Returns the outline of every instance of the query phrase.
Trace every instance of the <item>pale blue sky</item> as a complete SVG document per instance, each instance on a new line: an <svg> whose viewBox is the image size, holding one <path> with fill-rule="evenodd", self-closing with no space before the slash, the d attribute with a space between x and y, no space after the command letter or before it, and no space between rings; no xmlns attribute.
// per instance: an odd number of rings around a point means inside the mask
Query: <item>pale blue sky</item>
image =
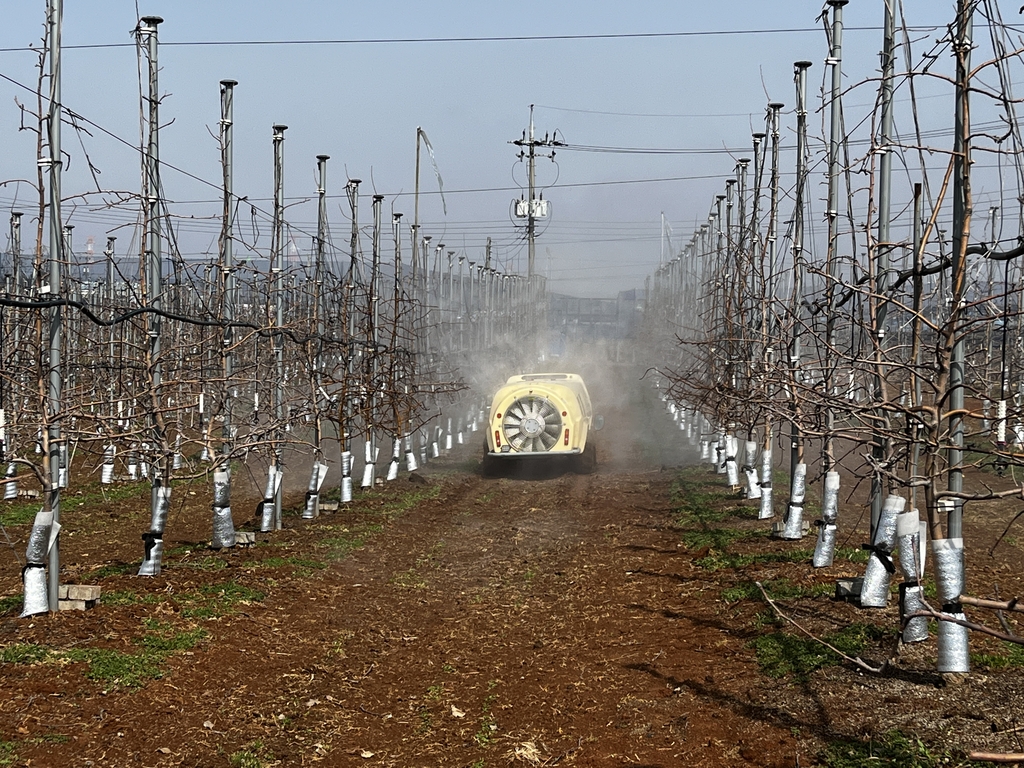
<svg viewBox="0 0 1024 768"><path fill-rule="evenodd" d="M811 98L821 87L827 48L819 20L822 4L803 0L694 2L385 2L363 3L318 2L91 0L66 3L64 26L64 103L133 144L139 141L137 62L134 47L75 49L76 45L128 43L139 14L161 15L160 42L325 40L744 31L803 29L811 32L585 40L369 43L277 46L166 46L161 49L162 159L213 184L207 187L166 168L163 181L176 215L216 216L218 195L219 155L213 137L219 117L218 80L235 78L236 192L256 199L272 196L271 125L286 125L286 194L291 201L315 195L315 155L330 154L331 219L337 244L347 242L343 190L346 175L364 179L362 191L386 194L386 206L411 217L416 126L428 132L448 194L446 217L435 194L421 199L422 231L479 260L486 236L494 237L496 256L511 269L525 270L525 250L509 219L509 204L526 177L507 141L520 137L533 102L538 133L555 130L570 143L607 146L713 148L749 146L751 131L761 130L768 98L793 106L792 62L811 59ZM660 258L659 224L663 210L679 242L705 214L735 164L727 154L625 155L559 151L556 160L539 164L538 183L567 185L681 177L709 177L667 182L548 188L553 213L538 242L539 268L550 275L552 290L598 296L640 286ZM882 0L854 0L845 8L844 70L850 85L877 75ZM32 95L3 80L0 87L0 179L34 177L34 138L19 130L15 98L24 102ZM82 137L107 189L138 189L138 153L102 135ZM19 0L6 6L0 49L38 44L44 18L44 0ZM66 207L76 225L76 250L92 235L99 251L108 232L124 219L82 207ZM948 128L951 87L921 83L925 128ZM953 1L906 0L909 24L939 26L953 18ZM216 221L182 222L181 240L186 256L216 249ZM63 146L73 157L65 182L66 195L92 190L77 138L67 129ZM33 83L33 53L0 51L0 72L23 84ZM312 205L289 210L298 245L306 249L315 214ZM846 96L850 124L869 113L875 86L865 86ZM9 186L0 190L4 222L17 194L19 208L30 213L31 190ZM424 192L437 190L426 162L421 175ZM942 33L919 33L918 53ZM785 116L784 143L792 144L792 115ZM129 231L118 230L120 251L129 248ZM906 200L910 184L896 180L897 196ZM821 174L812 179L812 195L822 197ZM369 222L369 199L364 197L360 220ZM1016 7L1007 7L1007 21L1017 22ZM821 115L813 114L812 129L821 131ZM935 68L949 70L945 52ZM501 191L461 193L457 190L497 189Z"/></svg>

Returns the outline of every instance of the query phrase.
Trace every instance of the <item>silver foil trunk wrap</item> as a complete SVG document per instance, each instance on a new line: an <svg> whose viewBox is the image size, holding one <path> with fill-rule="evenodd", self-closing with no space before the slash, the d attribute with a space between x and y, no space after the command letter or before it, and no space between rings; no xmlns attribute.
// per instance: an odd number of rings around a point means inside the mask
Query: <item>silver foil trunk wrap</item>
<svg viewBox="0 0 1024 768"><path fill-rule="evenodd" d="M806 490L806 464L798 463L794 471L792 492L780 537L784 539L794 540L803 538L803 508Z"/></svg>
<svg viewBox="0 0 1024 768"><path fill-rule="evenodd" d="M901 635L904 643L923 642L929 638L928 618L924 616L906 619L924 607L923 598L923 587L905 582L900 584L900 608L903 628Z"/></svg>
<svg viewBox="0 0 1024 768"><path fill-rule="evenodd" d="M163 538L159 535L151 532L143 534L142 538L144 542L145 552L143 561L138 572L138 576L154 576L160 574L162 568Z"/></svg>
<svg viewBox="0 0 1024 768"><path fill-rule="evenodd" d="M902 513L907 499L891 493L886 499L883 505L873 540L868 547L870 553L863 580L860 599L861 607L886 607L892 575L896 572L892 558L892 553L895 549L897 517Z"/></svg>
<svg viewBox="0 0 1024 768"><path fill-rule="evenodd" d="M229 548L236 545L236 535L230 505L230 471L226 469L214 472L213 487L213 497L212 538L211 547L216 548Z"/></svg>
<svg viewBox="0 0 1024 768"><path fill-rule="evenodd" d="M917 584L921 579L924 572L924 548L922 544L922 527L918 509L912 509L897 516L896 534L898 542L898 552L900 568L905 582Z"/></svg>
<svg viewBox="0 0 1024 768"><path fill-rule="evenodd" d="M941 612L951 617L962 620L965 618L959 599L964 587L964 555L963 540L959 538L933 539L932 546L935 562L936 579L939 596L942 602ZM967 628L951 622L940 620L937 628L938 644L938 672L966 673L970 671L968 632Z"/></svg>
<svg viewBox="0 0 1024 768"><path fill-rule="evenodd" d="M837 534L837 525L821 521L818 527L818 536L812 562L813 566L817 568L828 567L833 564Z"/></svg>
<svg viewBox="0 0 1024 768"><path fill-rule="evenodd" d="M825 475L822 509L822 519L817 521L818 533L815 550L812 562L814 567L828 567L833 564L836 542L837 531L838 499L840 484L840 477L837 472L831 471Z"/></svg>
<svg viewBox="0 0 1024 768"><path fill-rule="evenodd" d="M827 524L836 524L838 515L838 500L840 488L840 476L838 472L830 471L826 473L824 483L824 492L822 502L822 519Z"/></svg>
<svg viewBox="0 0 1024 768"><path fill-rule="evenodd" d="M236 542L236 534L233 522L232 512L230 506L219 507L215 506L213 509L213 534L211 547L216 548L229 548L235 546Z"/></svg>
<svg viewBox="0 0 1024 768"><path fill-rule="evenodd" d="M727 435L725 441L725 454L724 461L727 478L727 484L732 488L737 488L739 484L739 468L737 459L738 447L738 439L732 435Z"/></svg>
<svg viewBox="0 0 1024 768"><path fill-rule="evenodd" d="M328 465L321 462L314 462L308 487L305 502L305 507L302 516L303 519L313 519L319 516L319 495L328 470Z"/></svg>
<svg viewBox="0 0 1024 768"><path fill-rule="evenodd" d="M276 465L272 464L268 467L268 477L267 484L265 488L264 499L260 506L261 520L261 532L269 532L275 530L275 501L281 480L282 474Z"/></svg>
<svg viewBox="0 0 1024 768"><path fill-rule="evenodd" d="M761 495L761 490L758 480L755 464L757 456L757 443L752 441L745 441L744 462L742 469L746 478L748 499L758 499Z"/></svg>
<svg viewBox="0 0 1024 768"><path fill-rule="evenodd" d="M761 493L761 502L758 515L759 519L770 519L774 516L772 478L773 464L773 454L771 446L769 445L762 450L761 459L761 479L760 483Z"/></svg>
<svg viewBox="0 0 1024 768"><path fill-rule="evenodd" d="M700 444L701 451L700 456L701 460L706 461L710 460L710 444L707 440L701 439Z"/></svg>
<svg viewBox="0 0 1024 768"><path fill-rule="evenodd" d="M228 506L230 503L231 489L231 479L230 470L226 469L214 472L213 481L213 502L214 506Z"/></svg>
<svg viewBox="0 0 1024 768"><path fill-rule="evenodd" d="M104 449L104 458L101 470L101 484L113 484L115 465L116 447L112 444L108 444Z"/></svg>
<svg viewBox="0 0 1024 768"><path fill-rule="evenodd" d="M408 472L415 472L418 468L418 464L413 447L412 435L407 432L405 439L405 454L406 468ZM476 423L474 420L474 431L476 431Z"/></svg>
<svg viewBox="0 0 1024 768"><path fill-rule="evenodd" d="M341 503L348 503L352 501L352 480L351 476L352 460L351 452L343 451L341 457L342 472L341 491Z"/></svg>
<svg viewBox="0 0 1024 768"><path fill-rule="evenodd" d="M4 485L3 500L12 500L17 498L18 486L16 478L16 465L12 462L7 465L6 476L7 481Z"/></svg>
<svg viewBox="0 0 1024 768"><path fill-rule="evenodd" d="M364 447L364 467L361 488L373 488L375 479L375 466L376 452L372 443L370 440L366 440Z"/></svg>
<svg viewBox="0 0 1024 768"><path fill-rule="evenodd" d="M36 514L30 534L26 551L26 562L30 565L45 565L50 545L50 537L53 520L53 513L44 511L40 509Z"/></svg>
<svg viewBox="0 0 1024 768"><path fill-rule="evenodd" d="M395 437L393 445L393 453L391 462L390 462L386 478L389 482L397 479L398 475L399 466L401 458L401 438ZM460 431L459 436L461 445L461 438L462 434Z"/></svg>
<svg viewBox="0 0 1024 768"><path fill-rule="evenodd" d="M20 616L25 617L47 612L49 608L48 601L46 570L44 566L30 563L24 567L22 574L24 595L23 610Z"/></svg>
<svg viewBox="0 0 1024 768"><path fill-rule="evenodd" d="M161 486L155 489L155 504L151 511L151 520L150 531L155 533L162 534L165 529L168 516L170 502L172 489L170 486Z"/></svg>
<svg viewBox="0 0 1024 768"><path fill-rule="evenodd" d="M922 642L929 637L928 618L923 616L907 618L923 608L923 589L920 582L924 569L924 548L922 544L925 528L922 524L917 508L898 515L896 529L899 563L904 580L900 585L900 606L902 633L902 639L904 643Z"/></svg>
<svg viewBox="0 0 1024 768"><path fill-rule="evenodd" d="M445 435L445 452L451 451L453 446L452 435L452 420L450 417L447 421L447 429Z"/></svg>

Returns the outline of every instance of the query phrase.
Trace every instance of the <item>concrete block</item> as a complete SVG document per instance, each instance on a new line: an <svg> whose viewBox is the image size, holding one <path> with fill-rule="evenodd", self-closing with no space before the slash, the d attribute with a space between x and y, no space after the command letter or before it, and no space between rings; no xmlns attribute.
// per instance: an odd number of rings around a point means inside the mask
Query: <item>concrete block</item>
<svg viewBox="0 0 1024 768"><path fill-rule="evenodd" d="M251 546L256 543L256 535L254 532L240 531L236 531L236 545Z"/></svg>
<svg viewBox="0 0 1024 768"><path fill-rule="evenodd" d="M88 601L80 600L72 600L66 599L58 601L58 606L60 611L69 610L86 610L87 608L92 606L88 605Z"/></svg>
<svg viewBox="0 0 1024 768"><path fill-rule="evenodd" d="M836 582L835 599L853 602L859 601L863 583L863 578L862 577L850 578L838 579Z"/></svg>
<svg viewBox="0 0 1024 768"><path fill-rule="evenodd" d="M100 586L88 585L69 585L67 588L67 598L71 600L95 601L100 598L101 590Z"/></svg>
<svg viewBox="0 0 1024 768"><path fill-rule="evenodd" d="M319 509L321 513L330 514L337 512L340 505L338 501L319 501Z"/></svg>
<svg viewBox="0 0 1024 768"><path fill-rule="evenodd" d="M58 586L58 600L64 600L68 598L68 585L64 584Z"/></svg>

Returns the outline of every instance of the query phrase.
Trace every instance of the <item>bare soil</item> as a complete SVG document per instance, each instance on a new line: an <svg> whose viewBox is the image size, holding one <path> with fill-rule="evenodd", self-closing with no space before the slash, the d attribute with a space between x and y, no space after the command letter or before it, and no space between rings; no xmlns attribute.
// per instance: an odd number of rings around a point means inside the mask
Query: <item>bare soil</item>
<svg viewBox="0 0 1024 768"><path fill-rule="evenodd" d="M833 568L813 570L806 559L735 563L692 535L710 524L681 516L676 482L693 455L645 385L610 405L601 466L592 476L542 470L493 479L480 476L477 442L311 522L288 516L284 531L258 535L257 547L209 550L209 488L178 488L167 531L165 569L159 577L136 578L148 516L145 495L113 502L67 503L63 541L64 582L102 585L104 597L94 609L17 619L21 604L7 600L0 624L0 765L63 766L530 766L806 766L824 763L829 743L877 739L894 729L921 739L927 751L981 749L1021 751L1024 680L1020 667L979 667L962 681L935 674L935 642L897 647L897 606L869 612L825 595L838 577L861 575L863 564L838 560ZM737 596L754 581L802 586L805 594L779 603L786 613L818 635L861 622L883 628L862 654L872 664L890 663L881 675L870 675L847 663L828 664L808 674L772 677L759 664L753 640L783 630L758 595ZM981 596L1021 594L1024 557L1013 535L987 553L1020 504L1009 502L968 507L968 592ZM734 555L812 550L813 539L789 543L770 539L754 503L713 494L719 514L712 526L752 531L726 547ZM15 546L0 553L0 596L20 595L19 563L28 526L6 526ZM687 482L720 490L722 477L702 468L685 470ZM971 649L1005 655L1002 645L974 635ZM844 530L845 546L859 547L864 532ZM863 517L850 507L843 520Z"/></svg>

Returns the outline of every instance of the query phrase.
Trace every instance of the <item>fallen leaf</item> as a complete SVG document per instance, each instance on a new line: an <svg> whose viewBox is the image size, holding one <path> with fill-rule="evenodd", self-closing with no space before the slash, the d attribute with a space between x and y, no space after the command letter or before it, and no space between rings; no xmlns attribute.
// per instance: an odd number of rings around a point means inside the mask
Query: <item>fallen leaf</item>
<svg viewBox="0 0 1024 768"><path fill-rule="evenodd" d="M368 759L374 757L375 753L371 751L367 750L363 750L360 752L360 756L365 759Z"/></svg>
<svg viewBox="0 0 1024 768"><path fill-rule="evenodd" d="M212 729L214 728L214 724L212 721L208 720L203 723L203 727L206 729Z"/></svg>
<svg viewBox="0 0 1024 768"><path fill-rule="evenodd" d="M311 699L306 702L306 704L307 708L311 708L315 706L320 703L321 703L320 700L315 699Z"/></svg>
<svg viewBox="0 0 1024 768"><path fill-rule="evenodd" d="M161 747L156 750L158 752L164 754L170 754L171 752L170 748L165 747Z"/></svg>
<svg viewBox="0 0 1024 768"><path fill-rule="evenodd" d="M466 713L453 705L451 707L451 713L453 717L460 718L464 717Z"/></svg>

